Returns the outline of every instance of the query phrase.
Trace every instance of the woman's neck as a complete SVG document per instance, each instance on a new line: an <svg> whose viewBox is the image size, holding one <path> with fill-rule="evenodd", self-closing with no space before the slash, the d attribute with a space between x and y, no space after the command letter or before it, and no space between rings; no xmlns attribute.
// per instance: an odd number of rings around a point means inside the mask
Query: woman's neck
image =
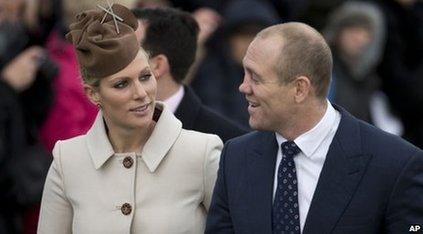
<svg viewBox="0 0 423 234"><path fill-rule="evenodd" d="M113 148L116 153L136 152L140 152L145 144L149 138L154 128L155 123L153 120L148 127L142 128L137 128L131 129L123 128L119 126L115 126L112 124L107 124L108 128L108 132L107 134Z"/></svg>

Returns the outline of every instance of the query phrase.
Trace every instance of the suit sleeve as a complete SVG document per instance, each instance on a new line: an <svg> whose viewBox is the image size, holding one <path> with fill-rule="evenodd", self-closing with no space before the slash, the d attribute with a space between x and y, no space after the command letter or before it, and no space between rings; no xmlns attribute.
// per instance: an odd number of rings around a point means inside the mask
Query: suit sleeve
<svg viewBox="0 0 423 234"><path fill-rule="evenodd" d="M406 164L396 182L395 186L388 203L387 214L385 222L386 233L409 233L412 228L420 227L420 231L416 233L423 232L423 157L423 153L420 149L414 156L412 156Z"/></svg>
<svg viewBox="0 0 423 234"><path fill-rule="evenodd" d="M60 141L58 141L53 150L53 155L54 159L50 167L46 180L43 193L37 234L54 234L58 233L65 234L71 234L73 211L70 203L65 194L63 180L63 174L60 156Z"/></svg>
<svg viewBox="0 0 423 234"><path fill-rule="evenodd" d="M220 160L217 178L209 211L207 221L205 233L208 234L225 234L234 233L232 221L230 216L230 212L228 202L228 198L225 179L225 160L227 156L227 148L229 147L230 141L228 141L223 149L223 151Z"/></svg>
<svg viewBox="0 0 423 234"><path fill-rule="evenodd" d="M205 157L204 170L204 197L203 204L207 211L209 210L212 194L216 179L217 175L217 172L219 164L219 157L221 153L223 145L221 140L218 136L214 136L209 139L207 144L207 148Z"/></svg>

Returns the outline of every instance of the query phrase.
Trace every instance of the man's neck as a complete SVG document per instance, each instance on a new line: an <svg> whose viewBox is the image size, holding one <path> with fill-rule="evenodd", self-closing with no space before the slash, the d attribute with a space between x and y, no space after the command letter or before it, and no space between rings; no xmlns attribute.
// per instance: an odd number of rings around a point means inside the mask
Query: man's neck
<svg viewBox="0 0 423 234"><path fill-rule="evenodd" d="M157 82L157 100L159 101L163 101L169 98L177 93L180 88L181 88L182 84L180 84L173 80L173 78L169 76L162 76Z"/></svg>
<svg viewBox="0 0 423 234"><path fill-rule="evenodd" d="M169 98L178 92L178 91L182 85L173 80L173 78L169 76L166 77L164 76L157 80L157 100L162 101L163 101Z"/></svg>
<svg viewBox="0 0 423 234"><path fill-rule="evenodd" d="M308 131L318 124L325 114L328 107L327 99L323 100L325 101L318 100L311 102L307 105L303 106L296 116L294 116L290 124L287 125L285 129L282 129L277 132L281 135L288 140L295 140L299 136Z"/></svg>

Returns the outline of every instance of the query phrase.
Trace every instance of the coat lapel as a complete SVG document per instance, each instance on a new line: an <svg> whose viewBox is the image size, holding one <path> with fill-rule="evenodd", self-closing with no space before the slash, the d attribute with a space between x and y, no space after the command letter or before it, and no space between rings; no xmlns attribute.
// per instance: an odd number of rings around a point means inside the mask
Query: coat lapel
<svg viewBox="0 0 423 234"><path fill-rule="evenodd" d="M159 165L178 138L182 130L182 124L167 108L162 102L156 102L156 107L162 110L161 114L151 135L146 143L143 148L141 154L143 160L151 173L155 172Z"/></svg>
<svg viewBox="0 0 423 234"><path fill-rule="evenodd" d="M201 106L201 102L199 98L198 98L190 87L184 85L184 89L185 93L183 98L181 102L175 112L175 116L182 122L184 130L185 129L193 129L194 127L195 121L199 113Z"/></svg>
<svg viewBox="0 0 423 234"><path fill-rule="evenodd" d="M360 131L358 121L341 108L336 106L334 107L341 112L341 121L336 134L331 144L321 173L316 187L303 231L304 234L311 233L331 233L337 222L344 212L353 196L364 173L368 162L371 156L362 154Z"/></svg>
<svg viewBox="0 0 423 234"><path fill-rule="evenodd" d="M247 191L249 203L249 217L250 223L254 224L254 228L262 233L271 233L271 216L272 202L273 188L274 172L276 161L276 156L278 149L277 142L274 133L268 132L260 132L260 138L257 143L247 155L247 165L248 191Z"/></svg>

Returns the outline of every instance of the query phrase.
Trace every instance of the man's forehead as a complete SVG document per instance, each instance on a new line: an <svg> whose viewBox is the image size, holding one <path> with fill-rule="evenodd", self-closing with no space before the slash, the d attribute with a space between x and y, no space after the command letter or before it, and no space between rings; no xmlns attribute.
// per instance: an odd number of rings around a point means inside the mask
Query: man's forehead
<svg viewBox="0 0 423 234"><path fill-rule="evenodd" d="M279 41L275 38L264 38L256 37L249 46L247 50L246 54L243 60L244 65L248 64L251 61L259 62L262 61L266 63L267 63L274 60L278 55L279 51L280 51L281 41Z"/></svg>

